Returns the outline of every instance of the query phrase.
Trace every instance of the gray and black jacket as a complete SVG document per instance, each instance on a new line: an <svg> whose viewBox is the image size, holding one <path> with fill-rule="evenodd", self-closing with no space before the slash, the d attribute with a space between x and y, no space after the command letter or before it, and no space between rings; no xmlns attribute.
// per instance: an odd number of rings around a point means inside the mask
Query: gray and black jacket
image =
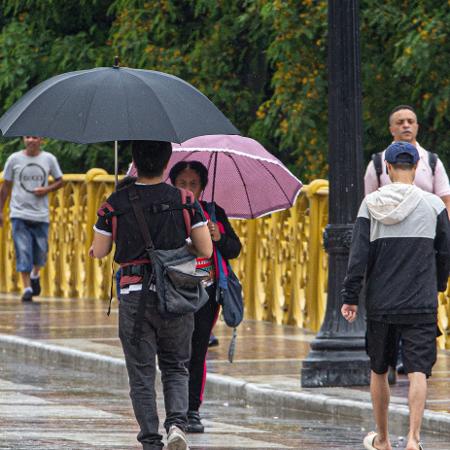
<svg viewBox="0 0 450 450"><path fill-rule="evenodd" d="M347 273L341 294L342 303L357 305L364 277L366 280L366 306L368 318L386 315L435 314L437 310L437 291L445 291L450 269L450 226L447 212L441 199L433 194L425 192L413 185L394 183L383 187L368 195L362 202L354 228Z"/></svg>

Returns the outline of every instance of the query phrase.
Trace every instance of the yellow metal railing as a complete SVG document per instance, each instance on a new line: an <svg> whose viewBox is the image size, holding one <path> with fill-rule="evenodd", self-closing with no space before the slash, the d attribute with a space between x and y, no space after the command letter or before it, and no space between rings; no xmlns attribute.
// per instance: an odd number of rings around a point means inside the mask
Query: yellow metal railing
<svg viewBox="0 0 450 450"><path fill-rule="evenodd" d="M327 257L322 245L322 232L328 220L328 181L315 179L310 185L304 186L296 204L289 210L276 213L261 219L242 221L233 221L233 226L240 237L243 245L241 256L231 263L243 284L247 318L294 325L314 331L319 329L325 312L327 283ZM48 262L42 273L42 295L47 296L79 298L108 298L111 286L112 264L112 255L100 261L89 258L88 252L92 239L97 208L113 190L114 178L101 169L92 169L86 174L64 175L64 188L49 195L51 219ZM5 210L5 225L0 230L0 292L18 292L20 282L15 271L13 243L8 215ZM450 286L448 292L440 295L439 308L439 320L441 329L446 331L440 342L441 347L450 347L450 333L448 319L450 315Z"/></svg>

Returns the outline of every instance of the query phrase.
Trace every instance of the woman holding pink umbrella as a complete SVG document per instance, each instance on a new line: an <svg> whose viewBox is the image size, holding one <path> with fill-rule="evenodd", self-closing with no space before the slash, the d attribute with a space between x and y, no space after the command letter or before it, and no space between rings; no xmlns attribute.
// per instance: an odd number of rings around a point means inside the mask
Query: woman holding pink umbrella
<svg viewBox="0 0 450 450"><path fill-rule="evenodd" d="M236 258L241 250L241 244L228 219L224 210L219 205L214 204L215 208L216 222L210 221L211 204L199 200L208 182L208 172L205 166L199 161L180 161L171 168L169 176L172 184L177 187L190 190L199 201L208 219L208 226L214 246L214 253L213 258L197 258L197 268L208 271L210 275L207 286L207 291L209 295L209 300L194 316L195 321L192 342L192 352L189 364L189 404L187 432L198 433L204 432L204 427L199 413L199 409L202 402L206 376L206 357L210 335L219 313L219 305L216 299L216 282L219 271L217 266L218 262L217 254L218 250L225 260Z"/></svg>

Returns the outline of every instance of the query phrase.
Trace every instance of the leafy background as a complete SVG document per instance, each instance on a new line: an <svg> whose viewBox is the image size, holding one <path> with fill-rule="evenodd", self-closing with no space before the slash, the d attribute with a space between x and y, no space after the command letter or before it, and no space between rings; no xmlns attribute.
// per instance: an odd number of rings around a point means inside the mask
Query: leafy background
<svg viewBox="0 0 450 450"><path fill-rule="evenodd" d="M111 66L115 54L120 55L121 65L165 71L187 80L211 98L244 134L256 138L306 182L318 177L327 177L327 76L326 59L327 27L327 2L308 0L118 0L114 1L98 0L0 0L0 112L4 111L34 85L56 74L99 66ZM364 150L367 161L371 153L382 150L389 142L387 114L397 104L411 104L417 109L421 128L419 138L422 145L438 153L448 168L450 163L450 132L448 112L450 89L450 41L448 37L450 18L450 1L376 0L360 0L363 97ZM103 167L111 172L113 168L112 144L84 146L48 140L45 147L56 154L66 173L84 172L92 167ZM20 139L2 139L0 143L0 166L10 153L21 147ZM125 170L131 155L123 153L119 156L121 171Z"/></svg>

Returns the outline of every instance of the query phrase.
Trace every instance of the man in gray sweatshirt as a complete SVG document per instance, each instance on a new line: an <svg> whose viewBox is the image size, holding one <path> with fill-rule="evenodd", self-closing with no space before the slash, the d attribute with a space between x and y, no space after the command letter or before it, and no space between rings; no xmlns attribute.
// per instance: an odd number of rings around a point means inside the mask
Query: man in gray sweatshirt
<svg viewBox="0 0 450 450"><path fill-rule="evenodd" d="M391 450L388 429L389 384L387 378L388 366L394 364L399 340L403 347L404 366L410 382L409 395L410 421L407 450L421 450L420 430L427 392L427 381L436 360L437 313L438 291L445 291L450 269L450 227L448 215L443 201L435 195L421 190L413 184L419 155L416 147L406 142L398 141L390 145L385 152L385 161L392 184L386 185L365 197L360 208L354 229L347 272L342 291L342 314L350 322L355 321L363 278L366 282L367 327L366 344L371 366L371 392L377 433L369 433L364 440L365 449Z"/></svg>
<svg viewBox="0 0 450 450"><path fill-rule="evenodd" d="M63 183L63 175L55 156L41 149L42 138L35 136L24 136L25 149L10 155L6 162L3 175L4 181L0 190L0 228L3 224L3 208L9 196L11 196L10 207L10 215L16 260L16 271L21 274L23 288L22 301L28 302L41 293L40 276L40 269L46 264L48 249L49 211L48 194L62 187ZM54 178L54 182L49 182L49 176Z"/></svg>

